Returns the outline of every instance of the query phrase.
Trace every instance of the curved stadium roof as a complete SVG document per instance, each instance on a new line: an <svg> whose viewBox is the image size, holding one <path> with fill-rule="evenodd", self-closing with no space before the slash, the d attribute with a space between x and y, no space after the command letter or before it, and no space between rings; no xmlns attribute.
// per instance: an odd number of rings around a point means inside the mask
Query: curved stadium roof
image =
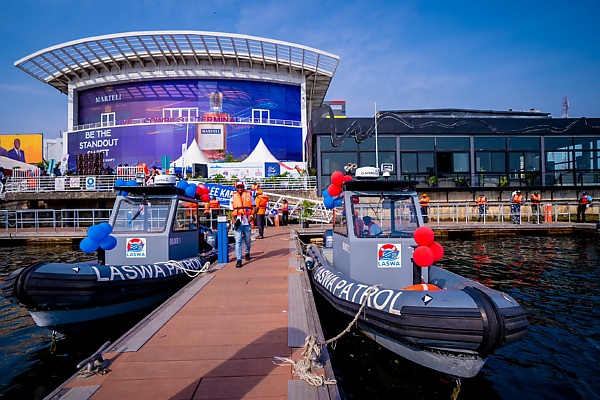
<svg viewBox="0 0 600 400"><path fill-rule="evenodd" d="M200 60L223 65L230 61L240 64L249 64L251 68L273 66L278 70L301 73L306 79L307 102L312 100L314 108L321 105L339 61L338 56L312 48L285 42L244 35L195 31L144 31L97 36L69 42L46 48L16 61L15 66L39 80L52 86L66 94L70 83L84 79L93 74L99 75L104 71L113 73L124 68L134 68L135 63L144 66L174 65L179 66L200 65Z"/></svg>

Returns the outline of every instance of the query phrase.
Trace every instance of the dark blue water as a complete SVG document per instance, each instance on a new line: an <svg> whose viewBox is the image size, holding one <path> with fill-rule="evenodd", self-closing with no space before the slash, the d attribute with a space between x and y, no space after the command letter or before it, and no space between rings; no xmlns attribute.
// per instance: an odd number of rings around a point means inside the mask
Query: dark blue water
<svg viewBox="0 0 600 400"><path fill-rule="evenodd" d="M490 358L476 378L462 380L457 399L600 399L600 245L597 238L545 237L487 238L479 240L441 241L446 253L440 266L512 295L529 313L529 331L523 340L501 349ZM335 349L331 351L333 365L343 399L450 399L456 385L454 381L443 375L407 361L374 343L355 329L338 341ZM326 338L336 335L346 326L347 320L329 318L331 309L319 301L318 306Z"/></svg>
<svg viewBox="0 0 600 400"><path fill-rule="evenodd" d="M474 241L442 241L446 253L439 265L510 294L529 312L529 333L522 341L501 349L489 359L477 378L462 380L457 399L528 399L600 399L600 311L600 245L597 238L544 237L490 238ZM0 298L0 399L41 399L77 372L76 365L95 351L107 340L113 341L137 322L115 324L101 332L89 333L81 337L58 338L56 353L50 353L50 332L35 325L26 311ZM342 396L347 399L450 399L456 383L445 376L407 361L377 345L356 330L340 339L332 353L333 364ZM81 250L62 247L17 247L0 249L0 280L23 264L39 259L71 262L82 258ZM324 304L318 303L326 338L334 336L346 327L347 320L331 318Z"/></svg>

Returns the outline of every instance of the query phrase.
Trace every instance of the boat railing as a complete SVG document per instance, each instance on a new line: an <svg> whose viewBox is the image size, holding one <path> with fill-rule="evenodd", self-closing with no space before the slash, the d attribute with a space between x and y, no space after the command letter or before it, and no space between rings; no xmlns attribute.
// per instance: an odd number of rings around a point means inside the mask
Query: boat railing
<svg viewBox="0 0 600 400"><path fill-rule="evenodd" d="M49 209L40 209L6 210L0 210L0 232L8 235L24 233L55 233L59 232L68 233L82 232L86 231L88 227L109 220L111 209L63 209L59 210Z"/></svg>

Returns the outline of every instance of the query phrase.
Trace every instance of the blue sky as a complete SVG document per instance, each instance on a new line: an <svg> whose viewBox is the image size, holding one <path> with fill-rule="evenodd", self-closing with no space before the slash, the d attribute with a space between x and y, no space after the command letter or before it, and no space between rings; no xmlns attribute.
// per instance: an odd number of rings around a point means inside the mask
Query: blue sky
<svg viewBox="0 0 600 400"><path fill-rule="evenodd" d="M246 34L304 45L339 55L340 61L326 99L347 101L347 116L364 117L373 115L376 101L378 110L392 110L434 108L459 108L493 110L538 110L551 113L554 118L562 117L562 97L569 96L569 117L600 117L600 0L564 1L439 1L433 0L349 1L307 0L303 1L123 0L106 0L99 2L84 0L3 0L0 4L0 33L2 40L0 55L0 134L43 133L45 138L54 138L67 128L67 96L14 67L15 61L44 48L87 37L124 32L151 30L191 30Z"/></svg>

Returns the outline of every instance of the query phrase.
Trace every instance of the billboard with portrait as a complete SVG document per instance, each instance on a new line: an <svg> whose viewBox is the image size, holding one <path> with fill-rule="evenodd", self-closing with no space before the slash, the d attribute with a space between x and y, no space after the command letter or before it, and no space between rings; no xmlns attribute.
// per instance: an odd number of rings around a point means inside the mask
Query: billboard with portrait
<svg viewBox="0 0 600 400"><path fill-rule="evenodd" d="M0 134L0 154L16 160L30 164L36 164L42 162L42 151L43 137L42 133L33 133L29 134ZM15 149L15 139L17 139L20 145L19 149Z"/></svg>
<svg viewBox="0 0 600 400"><path fill-rule="evenodd" d="M232 157L241 161L251 153L261 139L276 158L283 161L302 161L302 138L300 86L268 82L225 80L178 79L140 82L101 87L82 91L78 94L77 111L77 125L95 124L102 123L104 127L68 132L68 149L71 161L78 154L103 152L105 165L134 164L160 165L161 156L169 156L173 161L182 156L182 148L197 145L209 160L218 161Z"/></svg>

